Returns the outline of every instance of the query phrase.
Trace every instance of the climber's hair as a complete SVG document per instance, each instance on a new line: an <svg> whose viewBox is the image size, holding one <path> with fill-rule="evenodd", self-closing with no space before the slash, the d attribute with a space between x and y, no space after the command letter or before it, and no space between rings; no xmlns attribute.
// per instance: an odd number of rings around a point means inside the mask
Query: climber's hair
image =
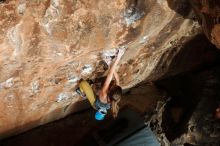
<svg viewBox="0 0 220 146"><path fill-rule="evenodd" d="M122 96L122 88L119 86L115 85L111 87L109 93L109 98L110 96L112 106L111 107L112 113L114 118L116 118L118 114L119 110L119 108L118 103L119 103Z"/></svg>

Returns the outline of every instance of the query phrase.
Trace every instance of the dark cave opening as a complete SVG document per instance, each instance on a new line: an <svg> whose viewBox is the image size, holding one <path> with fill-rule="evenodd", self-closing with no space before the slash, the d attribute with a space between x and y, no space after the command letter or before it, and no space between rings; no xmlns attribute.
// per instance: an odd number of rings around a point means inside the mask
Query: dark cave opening
<svg viewBox="0 0 220 146"><path fill-rule="evenodd" d="M198 130L206 124L212 124L208 122L206 123L198 119L203 115L211 115L213 121L217 121L214 117L215 112L216 108L220 105L220 96L219 92L220 86L220 53L219 49L212 45L204 35L199 35L182 46L185 48L179 52L173 60L169 69L165 75L159 80L155 82L158 88L167 92L167 94L171 99L167 103L164 110L162 120L162 127L165 134L169 141L173 141L179 138L184 134L191 132L196 132L195 130L197 127L197 132L200 131L203 135L203 136L208 134L203 130ZM194 121L197 121L198 126L189 126L189 122L192 117L195 117ZM200 106L203 101L205 97L206 102L210 102L209 104ZM215 133L219 133L219 130L213 130L208 132L210 135L213 131ZM191 68L186 69L189 66L194 66ZM181 71L184 67L185 72ZM203 108L202 110L197 107ZM215 139L213 137L213 142Z"/></svg>
<svg viewBox="0 0 220 146"><path fill-rule="evenodd" d="M196 127L198 130L206 124L212 124L207 122L207 123L203 122L198 117L206 116L207 114L211 114L214 120L215 109L219 106L220 96L219 92L220 86L220 64L217 63L213 66L201 68L201 69L194 71L175 76L171 78L160 80L157 84L160 89L166 90L171 99L165 106L165 111L163 112L162 125L164 132L169 140L172 141L179 137L185 133L190 132L188 131L195 132ZM188 123L193 114L195 117L199 115L196 120L197 120L197 127L192 126L188 130L189 123ZM202 105L201 107L204 111L197 109L198 104L204 99L202 98L206 98L207 104ZM205 134L207 133L201 130L200 132Z"/></svg>

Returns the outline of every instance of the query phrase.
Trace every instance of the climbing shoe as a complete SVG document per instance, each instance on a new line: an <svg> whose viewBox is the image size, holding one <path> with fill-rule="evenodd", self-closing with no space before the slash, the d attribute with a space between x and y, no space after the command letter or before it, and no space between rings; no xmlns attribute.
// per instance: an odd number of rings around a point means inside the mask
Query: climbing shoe
<svg viewBox="0 0 220 146"><path fill-rule="evenodd" d="M77 88L76 90L77 94L84 98L85 100L87 98L85 94L81 92L80 88Z"/></svg>

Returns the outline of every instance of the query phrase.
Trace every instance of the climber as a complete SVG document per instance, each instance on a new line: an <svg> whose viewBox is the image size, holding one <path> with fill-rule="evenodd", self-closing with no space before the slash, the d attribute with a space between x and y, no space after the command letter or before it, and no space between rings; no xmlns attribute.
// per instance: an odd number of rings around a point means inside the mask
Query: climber
<svg viewBox="0 0 220 146"><path fill-rule="evenodd" d="M122 94L122 89L119 85L119 77L115 70L116 70L116 67L120 60L124 52L123 50L119 49L115 58L110 68L106 78L105 79L104 83L101 88L99 92L95 89L94 88L92 89L88 82L84 80L80 81L78 90L75 90L82 96L86 96L93 108L97 110L95 117L98 120L103 120L106 114L107 114L107 110L111 108L114 119L117 115L119 110L118 104L121 98ZM95 97L94 91L98 96ZM115 79L115 81L113 81L113 76Z"/></svg>

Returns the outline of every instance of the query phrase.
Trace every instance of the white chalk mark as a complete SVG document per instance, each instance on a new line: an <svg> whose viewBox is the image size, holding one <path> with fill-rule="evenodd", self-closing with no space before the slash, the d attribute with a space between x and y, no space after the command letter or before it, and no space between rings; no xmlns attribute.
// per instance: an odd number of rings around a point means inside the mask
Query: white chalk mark
<svg viewBox="0 0 220 146"><path fill-rule="evenodd" d="M60 93L57 97L57 102L65 101L69 99L71 97L66 93L62 93L64 92Z"/></svg>
<svg viewBox="0 0 220 146"><path fill-rule="evenodd" d="M127 11L125 11L124 15L124 19L125 23L127 26L127 27L134 23L142 17L145 13L143 12L139 12L134 8L129 8L131 9L127 9Z"/></svg>
<svg viewBox="0 0 220 146"><path fill-rule="evenodd" d="M40 22L40 26L41 24L50 35L52 31L52 29L51 24L57 21L59 17L60 14L58 8L59 4L59 0L52 0L50 5L48 9L47 8L46 13L44 17L42 22Z"/></svg>
<svg viewBox="0 0 220 146"><path fill-rule="evenodd" d="M81 75L82 74L83 75L87 75L91 74L93 70L93 66L89 64L88 64L84 65L84 67L82 69Z"/></svg>
<svg viewBox="0 0 220 146"><path fill-rule="evenodd" d="M117 49L115 48L107 50L105 50L102 54L101 56L102 58L108 66L111 64L112 60L114 57L114 55L115 57L117 53Z"/></svg>
<svg viewBox="0 0 220 146"><path fill-rule="evenodd" d="M139 42L140 44L144 44L145 43L149 40L149 36L147 35L142 38L141 39Z"/></svg>
<svg viewBox="0 0 220 146"><path fill-rule="evenodd" d="M39 80L37 80L31 83L31 89L32 93L34 93L35 94L39 92L40 88Z"/></svg>
<svg viewBox="0 0 220 146"><path fill-rule="evenodd" d="M103 51L103 53L101 55L102 60L104 60L107 65L110 66L111 63L114 57L118 55L117 54L118 49L119 49L123 50L123 54L125 51L125 47L123 46L119 48L115 48Z"/></svg>
<svg viewBox="0 0 220 146"><path fill-rule="evenodd" d="M7 36L11 45L13 46L15 50L14 49L13 56L17 56L21 50L22 42L22 41L19 29L21 24L20 22L19 24L18 24L14 27L13 27L8 31Z"/></svg>
<svg viewBox="0 0 220 146"><path fill-rule="evenodd" d="M5 81L5 87L8 88L12 87L14 84L13 78L9 78L9 79Z"/></svg>
<svg viewBox="0 0 220 146"><path fill-rule="evenodd" d="M26 3L23 3L19 4L17 8L17 12L20 14L24 14L26 7Z"/></svg>
<svg viewBox="0 0 220 146"><path fill-rule="evenodd" d="M73 76L74 77L70 77L68 81L68 83L73 84L80 80L80 78L79 77Z"/></svg>

